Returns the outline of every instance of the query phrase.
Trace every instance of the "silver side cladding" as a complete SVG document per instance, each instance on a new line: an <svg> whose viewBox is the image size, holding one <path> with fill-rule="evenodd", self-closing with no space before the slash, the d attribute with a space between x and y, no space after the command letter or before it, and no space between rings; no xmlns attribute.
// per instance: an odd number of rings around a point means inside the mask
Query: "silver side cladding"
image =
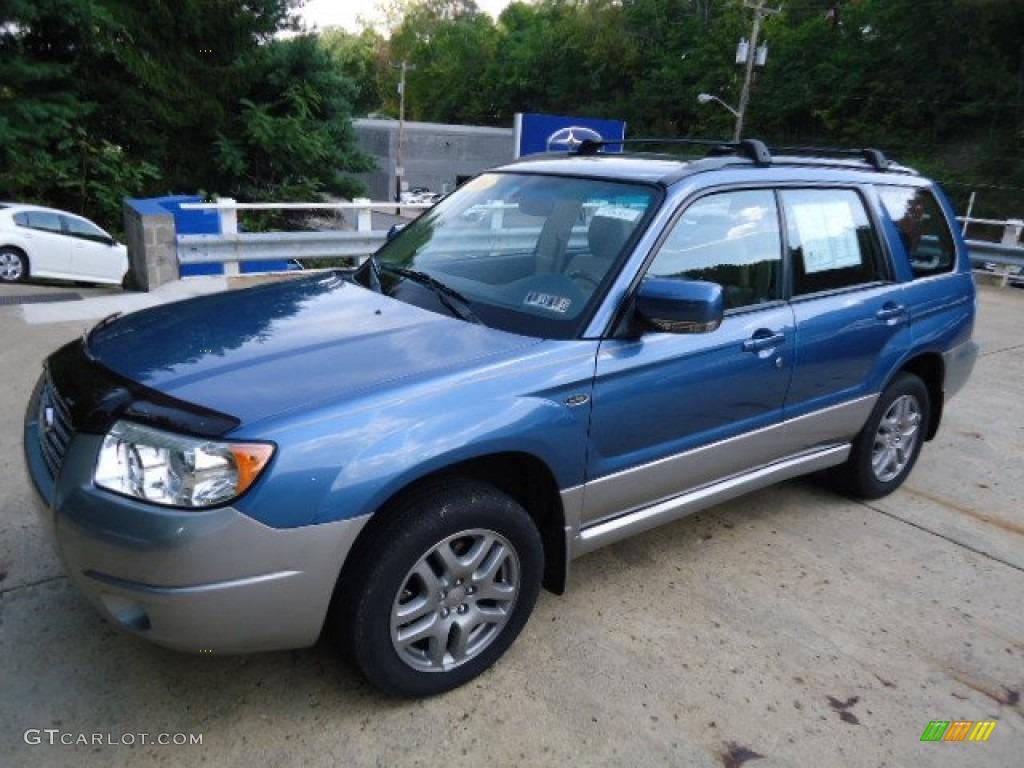
<svg viewBox="0 0 1024 768"><path fill-rule="evenodd" d="M675 497L682 493L797 457L815 453L820 449L850 443L861 429L877 400L877 395L870 395L777 424L596 479L586 483L581 525L590 525Z"/></svg>
<svg viewBox="0 0 1024 768"><path fill-rule="evenodd" d="M947 400L960 391L966 383L973 369L980 351L979 345L971 338L943 353L945 376L943 384L944 388L944 395Z"/></svg>

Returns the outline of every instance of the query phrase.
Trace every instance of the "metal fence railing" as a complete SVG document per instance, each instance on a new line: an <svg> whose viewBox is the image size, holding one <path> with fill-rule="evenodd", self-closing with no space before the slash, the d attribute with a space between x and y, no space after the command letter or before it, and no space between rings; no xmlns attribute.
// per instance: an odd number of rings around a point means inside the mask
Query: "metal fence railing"
<svg viewBox="0 0 1024 768"><path fill-rule="evenodd" d="M1024 221L1019 219L997 220L968 217L958 218L966 234L970 225L980 225L989 229L1001 229L1001 238L999 242L986 240L968 239L967 243L973 267L976 272L995 275L1000 278L1001 285L1024 280L1022 273L1024 269L1024 247L1021 247L1021 235L1024 230Z"/></svg>
<svg viewBox="0 0 1024 768"><path fill-rule="evenodd" d="M222 263L226 274L238 274L240 261L279 261L293 259L309 260L347 258L358 262L377 250L386 239L386 229L373 229L372 212L377 211L397 212L406 216L426 208L430 204L416 203L373 202L367 199L357 199L351 202L325 203L240 203L226 198L216 202L183 204L181 208L189 210L216 210L220 220L221 234L177 235L177 254L180 265ZM238 211L291 210L340 212L351 211L356 214L356 230L333 230L306 232L238 232Z"/></svg>
<svg viewBox="0 0 1024 768"><path fill-rule="evenodd" d="M398 212L407 217L426 208L429 204L400 204L359 199L352 202L332 203L238 203L230 199L207 203L183 204L182 209L216 210L220 218L222 235L178 235L177 240L178 261L182 264L224 263L226 274L237 274L239 262L278 261L291 259L312 260L346 258L358 263L377 250L386 240L386 229L373 229L373 212ZM1001 229L1001 240L997 242L977 239L967 239L972 264L976 271L1000 276L1002 285L1018 281L1024 282L1024 248L1020 243L1024 221L1016 219L1000 220L960 217L965 234L971 225L979 225L990 229ZM238 231L237 213L244 210L353 211L356 215L356 230L337 231L247 233Z"/></svg>

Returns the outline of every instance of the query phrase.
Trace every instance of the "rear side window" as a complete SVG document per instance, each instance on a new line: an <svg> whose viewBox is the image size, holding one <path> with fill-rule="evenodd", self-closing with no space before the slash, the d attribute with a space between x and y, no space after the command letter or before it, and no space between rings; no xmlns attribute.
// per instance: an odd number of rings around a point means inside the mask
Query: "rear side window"
<svg viewBox="0 0 1024 768"><path fill-rule="evenodd" d="M788 246L792 265L794 296L849 288L876 282L885 278L880 269L879 249L863 201L856 191L845 189L798 189L781 191L786 221Z"/></svg>
<svg viewBox="0 0 1024 768"><path fill-rule="evenodd" d="M891 186L879 186L878 191L887 213L897 227L915 278L925 277L951 271L954 267L956 254L954 242L947 220L937 201L929 190L911 187Z"/></svg>
<svg viewBox="0 0 1024 768"><path fill-rule="evenodd" d="M13 219L18 226L45 231L59 233L62 231L60 217L55 213L44 211L23 211L13 215Z"/></svg>

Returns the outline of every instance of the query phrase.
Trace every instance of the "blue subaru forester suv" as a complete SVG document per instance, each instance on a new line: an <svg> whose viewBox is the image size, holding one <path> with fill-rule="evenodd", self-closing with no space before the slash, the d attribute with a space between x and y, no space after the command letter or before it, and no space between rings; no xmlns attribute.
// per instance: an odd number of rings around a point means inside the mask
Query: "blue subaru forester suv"
<svg viewBox="0 0 1024 768"><path fill-rule="evenodd" d="M962 387L974 364L975 293L967 253L946 200L935 184L872 150L837 157L773 156L761 142L713 144L702 158L606 151L598 144L513 163L474 178L408 226L360 267L186 301L107 320L50 356L27 411L23 443L45 523L69 575L109 621L172 649L226 653L308 646L330 625L364 674L384 691L411 697L440 693L470 680L498 660L524 626L542 586L562 593L572 559L611 542L792 476L821 471L847 492L875 498L898 488L939 426L945 401Z"/></svg>

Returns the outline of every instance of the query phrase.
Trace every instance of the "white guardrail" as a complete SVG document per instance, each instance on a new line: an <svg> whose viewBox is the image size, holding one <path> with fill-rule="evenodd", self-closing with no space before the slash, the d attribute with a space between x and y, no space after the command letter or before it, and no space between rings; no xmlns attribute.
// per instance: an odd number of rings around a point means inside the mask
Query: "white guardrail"
<svg viewBox="0 0 1024 768"><path fill-rule="evenodd" d="M226 274L237 274L239 261L279 261L293 259L308 260L346 258L358 263L374 252L385 242L387 230L373 230L372 212L400 212L407 217L410 212L428 208L431 204L415 203L376 202L365 199L335 203L240 203L226 198L216 202L183 204L183 210L216 210L220 216L222 235L178 235L177 240L178 261L183 264L224 263ZM958 217L965 232L970 224L1002 227L1002 242L969 239L967 245L976 271L999 275L1004 286L1024 270L1024 248L1020 244L1024 221L1016 219L1000 220ZM356 211L356 227L355 231L272 232L254 233L238 232L236 213L241 210ZM501 215L492 217L492 227L501 228Z"/></svg>
<svg viewBox="0 0 1024 768"><path fill-rule="evenodd" d="M1024 247L1021 247L1021 235L1024 230L1024 221L1019 219L997 220L975 218L969 216L957 218L966 234L969 225L976 224L1002 228L1001 242L997 242L969 239L967 243L974 271L984 274L993 274L1000 277L1000 284L1004 287L1011 281L1017 282L1022 280L1022 271L1024 271Z"/></svg>
<svg viewBox="0 0 1024 768"><path fill-rule="evenodd" d="M315 259L348 258L358 262L376 251L386 240L386 230L373 230L372 212L376 210L383 212L399 211L401 215L427 208L430 204L414 203L374 202L367 199L357 199L352 202L322 203L239 203L230 199L221 199L212 203L185 203L181 207L187 210L215 210L220 218L221 234L177 235L177 255L180 264L224 263L226 274L237 274L239 261L280 261L292 259ZM267 232L251 233L238 231L237 215L240 210L356 211L356 231L333 230L302 232Z"/></svg>

